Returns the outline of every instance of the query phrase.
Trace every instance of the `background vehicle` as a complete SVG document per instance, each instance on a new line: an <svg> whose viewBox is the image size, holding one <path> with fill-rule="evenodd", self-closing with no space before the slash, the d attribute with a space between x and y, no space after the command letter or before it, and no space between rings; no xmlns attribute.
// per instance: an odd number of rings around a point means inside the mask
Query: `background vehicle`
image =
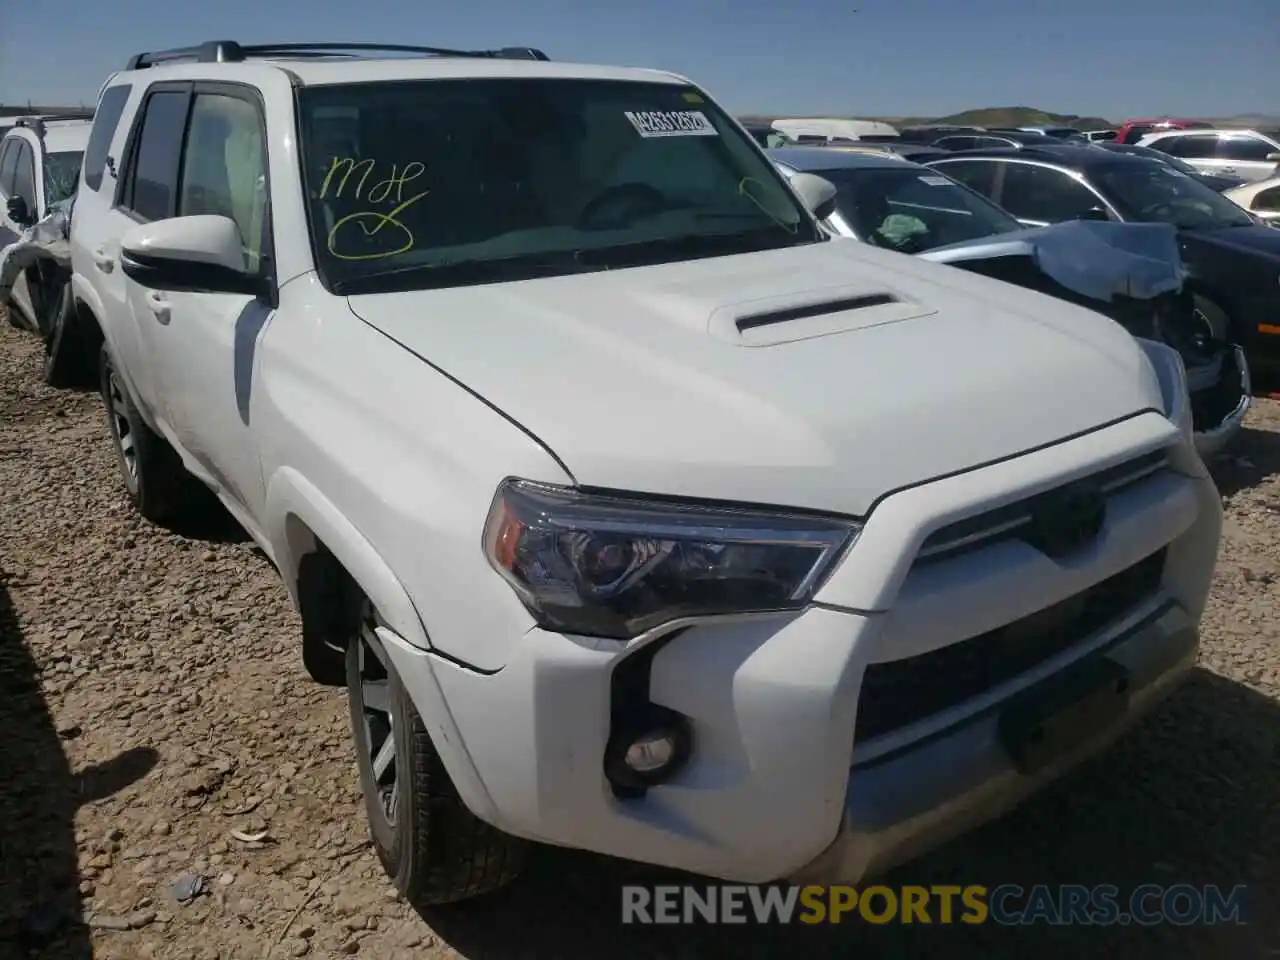
<svg viewBox="0 0 1280 960"><path fill-rule="evenodd" d="M1115 143L1137 144L1145 135L1154 132L1176 130L1186 130L1204 128L1210 128L1211 124L1203 121L1164 118L1160 119L1142 119L1125 121L1116 131Z"/></svg>
<svg viewBox="0 0 1280 960"><path fill-rule="evenodd" d="M1271 226L1280 226L1280 177L1268 180L1249 183L1225 191L1223 195Z"/></svg>
<svg viewBox="0 0 1280 960"><path fill-rule="evenodd" d="M895 156L915 162L921 162L926 159L949 155L950 151L938 147L908 142L870 142L860 141L853 144L828 144L828 149L839 151L851 151L876 156Z"/></svg>
<svg viewBox="0 0 1280 960"><path fill-rule="evenodd" d="M943 136L970 134L976 134L985 132L984 128L978 127L940 124L904 127L900 130L899 137L902 141L930 145Z"/></svg>
<svg viewBox="0 0 1280 960"><path fill-rule="evenodd" d="M1250 405L1250 382L1247 362L1238 347L1201 336L1191 297L1182 290L1181 264L1173 237L1149 236L1142 226L1113 242L1101 224L1083 232L1069 225L1029 229L981 194L927 166L824 149L792 148L768 151L778 166L789 176L797 172L817 173L837 186L836 208L824 223L834 232L885 248L951 264L1062 298L1108 315L1136 336L1162 341L1178 351L1187 370L1197 447L1206 458L1220 452L1240 428ZM1162 277L1152 273L1153 264L1163 262L1169 267Z"/></svg>
<svg viewBox="0 0 1280 960"><path fill-rule="evenodd" d="M1189 282L1201 321L1215 337L1244 345L1252 367L1272 366L1280 355L1280 282L1280 235L1210 188L1162 164L1105 150L1062 147L989 152L929 161L930 165L986 195L1027 224L1043 224L1081 218L1170 223L1177 229L1181 256L1190 274Z"/></svg>
<svg viewBox="0 0 1280 960"><path fill-rule="evenodd" d="M978 149L1003 148L1020 148L1024 146L1043 144L1058 144L1058 140L1041 133L1024 131L1006 131L998 132L991 131L978 134L965 134L944 136L933 142L933 146L953 151L964 151Z"/></svg>
<svg viewBox="0 0 1280 960"><path fill-rule="evenodd" d="M1073 127L1061 126L1024 126L1015 129L1019 132L1025 132L1038 133L1058 140L1083 139L1082 133Z"/></svg>
<svg viewBox="0 0 1280 960"><path fill-rule="evenodd" d="M805 138L821 138L827 140L849 140L856 141L868 136L887 136L895 138L899 136L898 130L892 125L882 121L836 118L780 118L772 121L772 127L785 133L797 142L805 142Z"/></svg>
<svg viewBox="0 0 1280 960"><path fill-rule="evenodd" d="M45 217L54 205L73 196L79 176L81 160L89 137L90 122L80 117L20 117L0 142L0 249L12 243L27 229ZM10 295L8 316L12 324L25 326L36 332L47 333L50 312L58 308L63 288L69 278L65 270L58 269L50 262L39 260L24 270L14 283Z"/></svg>
<svg viewBox="0 0 1280 960"><path fill-rule="evenodd" d="M352 44L249 47L225 41L136 57L104 87L77 197L72 249L81 314L97 323L103 405L126 493L143 517L173 520L193 483L215 492L279 570L301 614L303 660L318 682L347 686L357 763L374 847L398 889L419 906L493 891L514 876L530 841L584 849L749 883L797 875L854 882L997 814L1108 742L1164 698L1193 667L1221 529L1222 501L1192 443L1185 374L1176 353L1062 300L829 235L821 226L836 189L818 177L784 178L725 111L687 79L657 71L549 62L537 51L411 49L419 57L348 59ZM1085 691L1100 709L1082 726L1027 710Z"/></svg>
<svg viewBox="0 0 1280 960"><path fill-rule="evenodd" d="M744 128L760 146L766 148L786 146L796 142L784 132L773 127L768 124L756 121L758 122L743 123Z"/></svg>
<svg viewBox="0 0 1280 960"><path fill-rule="evenodd" d="M1170 167L1195 179L1220 193L1248 182L1240 177L1217 174L1204 173L1183 160L1170 154L1145 146L1108 142L1097 145L1114 152L1141 157L1165 164Z"/></svg>
<svg viewBox="0 0 1280 960"><path fill-rule="evenodd" d="M1141 139L1140 145L1152 148L1183 160L1204 173L1238 177L1250 181L1265 180L1280 174L1280 132L1273 131L1263 132L1248 130L1206 130L1152 132Z"/></svg>
<svg viewBox="0 0 1280 960"><path fill-rule="evenodd" d="M1098 142L1100 143L1116 141L1118 132L1113 129L1106 129L1102 130L1083 131L1082 136L1091 142Z"/></svg>

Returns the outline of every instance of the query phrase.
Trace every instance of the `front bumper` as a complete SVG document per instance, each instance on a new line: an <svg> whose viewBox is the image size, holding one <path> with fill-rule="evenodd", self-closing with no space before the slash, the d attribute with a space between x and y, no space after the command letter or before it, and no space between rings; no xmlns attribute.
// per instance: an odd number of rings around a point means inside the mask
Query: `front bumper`
<svg viewBox="0 0 1280 960"><path fill-rule="evenodd" d="M1243 348L1235 346L1222 356L1220 365L1213 365L1213 376L1197 379L1198 370L1188 370L1188 385L1196 428L1194 438L1197 451L1203 459L1207 459L1217 456L1241 428L1251 405L1252 391L1250 368Z"/></svg>
<svg viewBox="0 0 1280 960"><path fill-rule="evenodd" d="M1208 593L1220 536L1221 500L1201 461L1170 421L1153 413L1007 461L893 494L876 505L856 546L805 611L697 622L627 644L529 630L502 671L483 674L387 635L387 649L468 807L487 822L520 837L747 883L771 881L831 862L849 872L912 855L1035 785L1009 780L993 754L945 753L949 767L928 787L929 809L913 812L908 825L885 820L922 767L937 764L936 744L953 742L945 731L975 729L975 716L1061 666L1114 641L1135 622L1172 608L1194 629ZM990 689L883 729L854 736L868 714L868 678L878 667L951 649L1111 581L1163 549L1157 582L1116 617L1069 637L1069 645ZM1107 523L1094 543L1061 560L1053 560L1020 540L991 542L922 566L916 562L931 534L1101 469L1118 467L1171 445L1175 453L1169 467L1108 499ZM687 717L693 729L693 755L677 776L638 799L619 799L603 771L620 673L647 655L646 694L652 703ZM1185 668L1185 633L1171 632L1165 642L1147 630L1144 642L1171 654L1170 667L1143 689ZM887 752L921 758L874 777L859 768ZM861 852L847 853L846 836L860 836Z"/></svg>
<svg viewBox="0 0 1280 960"><path fill-rule="evenodd" d="M799 883L853 883L914 858L973 827L997 817L1082 760L1104 748L1171 692L1195 665L1199 643L1197 627L1180 608L1170 605L1134 624L1086 655L1082 661L1105 657L1126 667L1132 679L1129 704L1123 719L1054 762L1028 776L1018 771L1000 740L998 704L976 712L967 720L898 752L857 760L851 772L840 834L827 850L789 878Z"/></svg>

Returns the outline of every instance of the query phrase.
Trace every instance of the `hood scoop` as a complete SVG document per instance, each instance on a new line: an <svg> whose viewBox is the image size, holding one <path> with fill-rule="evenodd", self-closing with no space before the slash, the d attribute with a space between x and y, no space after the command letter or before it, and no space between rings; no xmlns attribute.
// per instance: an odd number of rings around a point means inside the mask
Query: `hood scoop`
<svg viewBox="0 0 1280 960"><path fill-rule="evenodd" d="M714 310L710 318L709 332L718 338L742 346L763 346L803 340L933 315L935 310L891 290L868 290L865 285L857 288L815 290L729 304Z"/></svg>

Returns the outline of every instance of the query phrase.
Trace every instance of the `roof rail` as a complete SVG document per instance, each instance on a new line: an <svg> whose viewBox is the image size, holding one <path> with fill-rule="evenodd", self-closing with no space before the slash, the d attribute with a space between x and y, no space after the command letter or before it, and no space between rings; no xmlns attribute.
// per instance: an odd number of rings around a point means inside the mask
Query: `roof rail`
<svg viewBox="0 0 1280 960"><path fill-rule="evenodd" d="M18 117L15 121L15 126L31 126L37 122L41 124L51 122L78 121L91 120L93 116L93 110L86 110L82 112L53 114L34 114Z"/></svg>
<svg viewBox="0 0 1280 960"><path fill-rule="evenodd" d="M412 45L365 43L287 43L256 45L243 45L235 41L206 41L197 45L136 54L128 60L125 70L136 70L174 62L243 62L253 57L353 57L363 53L406 53L424 56L516 59L546 61L551 59L540 50L529 47L509 47L492 50L462 50Z"/></svg>

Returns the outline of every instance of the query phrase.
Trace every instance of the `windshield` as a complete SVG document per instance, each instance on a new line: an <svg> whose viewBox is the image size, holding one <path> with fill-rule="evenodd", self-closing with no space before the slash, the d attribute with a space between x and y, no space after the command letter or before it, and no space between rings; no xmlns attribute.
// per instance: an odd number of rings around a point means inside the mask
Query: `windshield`
<svg viewBox="0 0 1280 960"><path fill-rule="evenodd" d="M69 198L75 193L80 174L83 152L58 152L46 154L44 171L46 208Z"/></svg>
<svg viewBox="0 0 1280 960"><path fill-rule="evenodd" d="M934 171L905 165L901 167L840 168L815 171L837 187L837 209L859 238L875 245L907 253L917 253L946 245L1024 228L1015 218L973 191Z"/></svg>
<svg viewBox="0 0 1280 960"><path fill-rule="evenodd" d="M1253 225L1254 221L1243 209L1199 181L1164 164L1153 162L1110 163L1099 166L1092 177L1094 183L1116 207L1126 220L1169 223L1180 229L1205 229Z"/></svg>
<svg viewBox="0 0 1280 960"><path fill-rule="evenodd" d="M731 120L697 90L687 85L590 80L506 78L388 82L305 88L299 94L304 172L313 242L322 279L337 293L375 292L510 280L719 255L820 241L826 238L771 165Z"/></svg>

